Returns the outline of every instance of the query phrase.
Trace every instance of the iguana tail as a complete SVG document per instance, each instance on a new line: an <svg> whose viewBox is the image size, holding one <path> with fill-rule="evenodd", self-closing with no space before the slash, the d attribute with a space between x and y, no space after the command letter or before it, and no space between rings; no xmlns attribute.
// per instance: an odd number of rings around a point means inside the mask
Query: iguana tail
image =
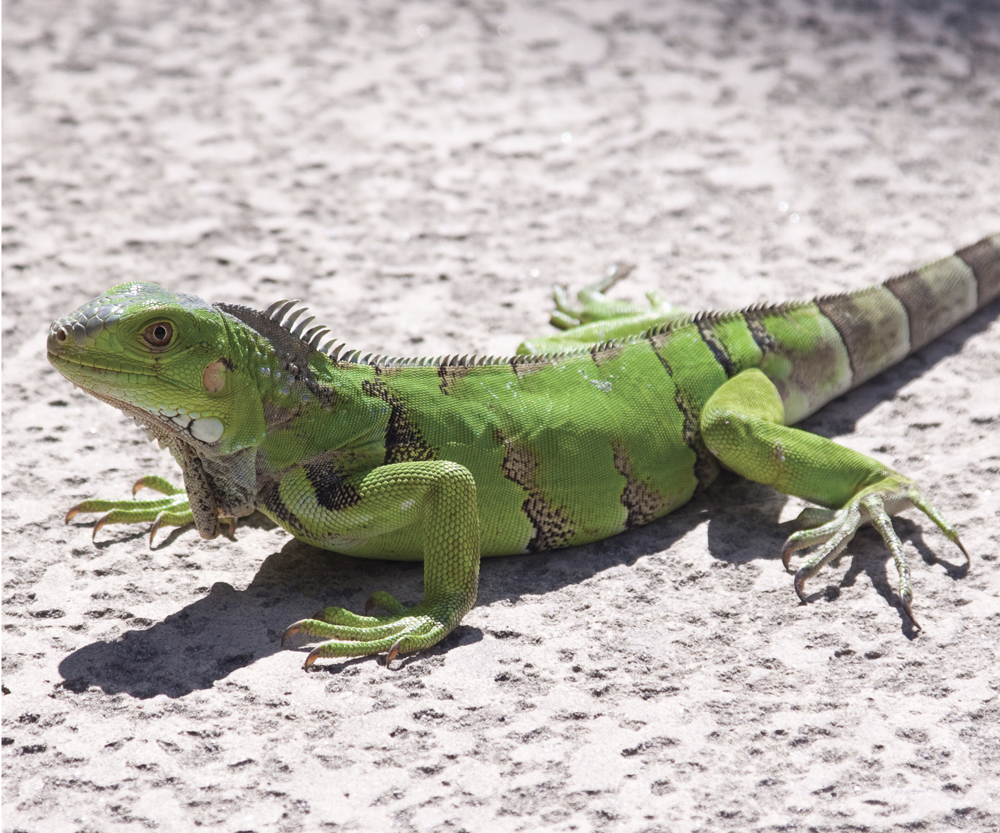
<svg viewBox="0 0 1000 833"><path fill-rule="evenodd" d="M842 393L861 384L955 326L972 313L1000 297L1000 233L984 239L948 257L879 284L847 293L822 297L808 304L794 303L742 311L763 354L758 367L776 384L785 406L786 424L793 424Z"/></svg>
<svg viewBox="0 0 1000 833"><path fill-rule="evenodd" d="M965 248L948 257L889 280L882 284L854 292L817 299L817 306L839 332L848 353L852 372L851 387L857 386L939 336L976 311L1000 296L1000 235L993 235Z"/></svg>
<svg viewBox="0 0 1000 833"><path fill-rule="evenodd" d="M909 315L910 351L915 350L937 337L974 312L1000 297L1000 234L987 237L947 258L888 281L884 284L901 302Z"/></svg>

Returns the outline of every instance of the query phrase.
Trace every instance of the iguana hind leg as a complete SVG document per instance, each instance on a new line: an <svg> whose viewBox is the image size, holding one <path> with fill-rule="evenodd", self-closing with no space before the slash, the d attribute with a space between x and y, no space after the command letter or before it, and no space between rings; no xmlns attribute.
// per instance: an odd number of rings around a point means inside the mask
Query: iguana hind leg
<svg viewBox="0 0 1000 833"><path fill-rule="evenodd" d="M955 530L921 494L917 484L874 459L807 432L784 425L784 409L776 387L761 371L752 368L733 377L712 394L701 415L701 433L707 447L724 465L743 476L833 509L806 509L799 519L812 528L794 533L783 546L782 559L787 568L793 552L813 545L819 547L795 574L795 590L805 602L805 582L841 553L863 523L873 523L892 555L899 579L899 593L904 609L919 630L911 611L912 595L910 573L901 542L893 528L890 516L912 506L921 510L969 557Z"/></svg>
<svg viewBox="0 0 1000 833"><path fill-rule="evenodd" d="M556 308L550 317L550 323L564 332L558 335L527 340L520 345L516 352L521 355L535 355L559 352L606 342L616 338L636 335L654 326L683 317L683 313L654 293L647 293L648 306L613 300L606 297L605 292L634 269L634 265L617 263L611 266L607 274L578 292L576 302L571 301L565 289L559 285L554 288L553 295Z"/></svg>

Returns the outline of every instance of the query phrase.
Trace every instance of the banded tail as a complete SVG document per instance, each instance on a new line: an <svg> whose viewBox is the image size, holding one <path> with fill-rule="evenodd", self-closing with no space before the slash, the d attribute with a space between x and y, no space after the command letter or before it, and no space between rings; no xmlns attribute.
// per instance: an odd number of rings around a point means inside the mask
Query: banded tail
<svg viewBox="0 0 1000 833"><path fill-rule="evenodd" d="M817 304L838 330L847 348L853 374L852 386L860 384L941 335L973 313L1000 296L1000 234L984 239L945 258L868 289L818 300Z"/></svg>
<svg viewBox="0 0 1000 833"><path fill-rule="evenodd" d="M790 304L759 310L756 316L767 334L783 333L772 344L761 343L763 358L760 367L776 385L786 407L786 425L795 423L845 391L858 386L936 338L978 310L1000 297L1000 234L988 237L949 256L880 284L843 294L824 297L805 305ZM804 333L809 327L808 315L822 314L819 332L814 331L806 342L788 337L788 328Z"/></svg>

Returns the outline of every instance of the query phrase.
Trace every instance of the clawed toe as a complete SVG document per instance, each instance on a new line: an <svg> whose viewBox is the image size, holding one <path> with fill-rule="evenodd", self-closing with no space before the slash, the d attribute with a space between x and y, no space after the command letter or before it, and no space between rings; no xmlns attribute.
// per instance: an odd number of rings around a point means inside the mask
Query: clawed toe
<svg viewBox="0 0 1000 833"><path fill-rule="evenodd" d="M153 521L149 533L149 542L152 547L157 531L166 526L182 527L192 523L194 519L186 494L161 478L150 477L140 479L135 485L133 493L144 487L163 493L168 496L149 500L116 500L88 499L71 507L65 517L66 524L81 513L104 512L92 528L92 540L96 540L97 533L106 526L113 524L132 524ZM234 523L231 531L235 531Z"/></svg>
<svg viewBox="0 0 1000 833"><path fill-rule="evenodd" d="M282 635L280 643L281 647L284 647L288 639L301 631L303 626L308 620L304 619L296 622L287 627Z"/></svg>
<svg viewBox="0 0 1000 833"><path fill-rule="evenodd" d="M319 658L345 658L386 653L388 665L400 654L427 648L436 643L453 630L470 605L468 596L462 594L442 595L433 602L424 602L412 608L406 608L388 594L380 592L373 594L374 605L394 612L387 617L366 617L335 607L326 608L313 618L300 620L287 627L280 641L283 647L289 638L299 633L324 640L309 651L304 668L309 669Z"/></svg>
<svg viewBox="0 0 1000 833"><path fill-rule="evenodd" d="M794 588L801 604L807 604L807 601L805 591L805 582L809 576L805 572L804 568L801 568L796 571L794 579Z"/></svg>
<svg viewBox="0 0 1000 833"><path fill-rule="evenodd" d="M922 498L917 488L909 479L897 474L893 475L861 492L840 510L814 510L809 519L815 523L826 520L813 528L794 533L787 539L781 550L781 559L786 569L790 571L790 560L794 552L813 545L819 547L795 573L794 588L801 602L806 603L805 583L842 552L862 523L869 522L875 527L891 554L899 578L898 592L901 605L914 628L919 632L922 628L913 615L909 565L905 559L902 543L893 527L890 514L911 505L923 511L962 552L968 566L972 559L955 531L932 505Z"/></svg>

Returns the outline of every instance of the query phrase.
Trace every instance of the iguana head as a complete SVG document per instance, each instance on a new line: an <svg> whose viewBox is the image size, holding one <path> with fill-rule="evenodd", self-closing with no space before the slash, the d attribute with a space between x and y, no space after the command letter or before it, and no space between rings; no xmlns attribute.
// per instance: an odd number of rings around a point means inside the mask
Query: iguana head
<svg viewBox="0 0 1000 833"><path fill-rule="evenodd" d="M202 452L228 453L251 443L253 432L263 428L263 417L246 403L253 400L239 394L255 382L230 334L223 313L197 296L173 293L156 284L133 282L119 285L51 325L47 341L48 359L63 375L94 396L124 411L150 430L164 444L175 448L180 442Z"/></svg>

